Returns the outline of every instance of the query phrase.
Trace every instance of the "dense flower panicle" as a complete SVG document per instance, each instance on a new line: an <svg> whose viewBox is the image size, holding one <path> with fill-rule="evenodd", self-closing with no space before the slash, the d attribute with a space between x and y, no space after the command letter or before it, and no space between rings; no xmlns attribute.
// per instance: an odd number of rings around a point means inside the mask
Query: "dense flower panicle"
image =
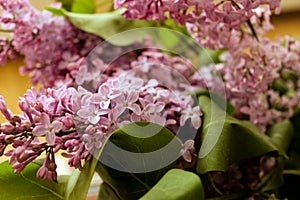
<svg viewBox="0 0 300 200"><path fill-rule="evenodd" d="M11 41L7 42L5 46L1 44L1 55L0 60L2 64L5 63L7 57L12 58L14 57L15 51L24 56L26 66L22 67L20 70L22 74L29 73L33 84L42 83L44 87L55 87L57 81L59 80L69 85L72 85L69 80L70 78L68 66L77 61L82 57L84 57L102 40L96 36L81 31L69 23L65 18L57 16L54 17L49 11L38 11L30 5L30 3L26 0L10 1L0 0L0 6L3 11L0 17L2 28L7 29L12 31L12 37Z"/></svg>
<svg viewBox="0 0 300 200"><path fill-rule="evenodd" d="M251 35L252 33L247 24L251 21L258 32L264 32L273 27L270 24L270 10L275 10L277 14L279 11L280 0L261 0L253 1L251 0L221 1L203 0L205 1L182 0L173 1L171 0L145 0L141 1L127 0L115 0L114 3L116 9L123 7L127 8L122 14L128 19L151 20L164 20L169 18L173 19L176 24L181 24L187 27L188 30L192 36L199 44L213 49L226 48L231 48L233 44L236 47L237 42L242 39L242 36L246 34Z"/></svg>
<svg viewBox="0 0 300 200"><path fill-rule="evenodd" d="M0 38L0 65L4 65L7 61L8 60L12 60L16 59L17 55L17 53L13 47L12 42L8 40L10 39L4 38Z"/></svg>
<svg viewBox="0 0 300 200"><path fill-rule="evenodd" d="M236 112L235 116L241 119L249 120L258 126L265 133L267 126L278 122L286 118L292 117L295 109L299 107L300 94L299 89L299 83L300 69L299 65L300 57L300 46L299 42L291 38L287 37L274 42L269 41L268 39L262 38L258 41L253 38L249 38L243 41L235 52L225 52L222 56L223 63L219 64L214 68L210 69L207 67L210 78L206 79L211 88L216 88L221 80L214 72L219 71L226 91L226 97L229 101L236 108ZM193 76L192 83L201 80L198 76Z"/></svg>
<svg viewBox="0 0 300 200"><path fill-rule="evenodd" d="M0 144L0 153L10 157L10 162L17 173L22 171L26 165L37 158L44 152L46 153L46 160L37 173L37 177L43 179L56 180L57 176L56 172L55 153L61 150L63 156L67 158L70 166L81 169L83 160L90 159L94 151L101 148L104 140L115 130L130 122L143 121L156 123L166 127L175 133L183 126L189 127L195 131L201 126L201 112L191 96L185 96L190 93L189 82L184 78L193 73L190 63L179 57L172 57L154 50L146 50L142 53L130 53L108 64L98 56L87 58L88 62L81 62L77 69L73 71L74 80L80 85L76 88L64 86L57 88L43 88L39 91L32 89L27 91L19 100L19 105L22 115L14 115L7 108L4 99L0 96L0 110L9 122L1 124ZM183 157L189 163L194 156L193 145L189 145L188 151L184 152ZM10 145L14 148L8 151L4 150ZM130 60L122 63L123 59L127 56Z"/></svg>

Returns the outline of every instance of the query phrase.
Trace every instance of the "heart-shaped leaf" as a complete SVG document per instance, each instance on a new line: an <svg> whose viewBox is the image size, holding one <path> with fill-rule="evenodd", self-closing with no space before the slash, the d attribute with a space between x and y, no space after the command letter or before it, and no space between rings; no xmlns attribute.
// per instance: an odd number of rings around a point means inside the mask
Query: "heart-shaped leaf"
<svg viewBox="0 0 300 200"><path fill-rule="evenodd" d="M237 161L266 154L270 152L277 152L277 147L272 142L270 138L262 133L255 125L247 121L240 121L230 116L208 97L206 96L199 96L199 104L204 114L202 133L202 142L198 156L197 171L198 173L203 174L212 171L226 171L229 165Z"/></svg>
<svg viewBox="0 0 300 200"><path fill-rule="evenodd" d="M64 195L66 181L65 177L62 178L58 177L58 183L47 181L49 180L41 180L36 177L36 173L40 166L40 165L34 163L30 163L23 171L17 174L14 173L12 167L8 164L8 160L0 164L0 187L1 199L9 200L24 199L38 200L42 199L55 200L63 199Z"/></svg>
<svg viewBox="0 0 300 200"><path fill-rule="evenodd" d="M150 189L150 191L145 194L140 200L166 200L164 199L173 200L183 200L187 199L192 200L204 200L204 191L202 183L200 179L196 174L182 170L177 169L173 169L168 171L154 187Z"/></svg>
<svg viewBox="0 0 300 200"><path fill-rule="evenodd" d="M120 199L136 199L142 196L153 187L167 171L174 167L178 158L181 147L181 144L171 131L165 128L156 124L145 122L136 122L125 126L122 128L115 131L106 141L102 149L97 167L97 171L104 182L112 188Z"/></svg>

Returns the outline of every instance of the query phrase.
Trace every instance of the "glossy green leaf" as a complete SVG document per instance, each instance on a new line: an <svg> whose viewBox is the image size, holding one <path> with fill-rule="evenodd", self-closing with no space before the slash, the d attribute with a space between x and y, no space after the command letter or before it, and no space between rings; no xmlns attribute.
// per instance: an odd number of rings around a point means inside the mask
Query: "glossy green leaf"
<svg viewBox="0 0 300 200"><path fill-rule="evenodd" d="M294 134L294 129L293 125L290 121L286 119L281 122L277 123L270 127L269 131L268 129L268 134L273 142L278 148L281 154L287 157L286 153L288 149L292 138Z"/></svg>
<svg viewBox="0 0 300 200"><path fill-rule="evenodd" d="M64 200L85 200L87 195L88 190L93 177L98 160L94 158L87 162L86 162L81 171L77 169L78 170L74 170L74 171L70 177L67 184L65 193L64 198Z"/></svg>
<svg viewBox="0 0 300 200"><path fill-rule="evenodd" d="M36 173L40 166L40 165L34 163L30 163L23 171L17 174L14 173L11 165L8 164L8 160L0 164L0 187L1 199L10 200L22 199L23 200L41 200L39 199L56 200L63 199L63 196L65 188L66 177L58 178L58 183L52 182L46 180L44 181L36 178Z"/></svg>
<svg viewBox="0 0 300 200"><path fill-rule="evenodd" d="M71 8L71 12L74 13L94 13L95 11L95 4L94 0L73 0Z"/></svg>
<svg viewBox="0 0 300 200"><path fill-rule="evenodd" d="M98 196L98 200L120 200L120 199L112 188L106 183L102 183L100 186L100 190Z"/></svg>
<svg viewBox="0 0 300 200"><path fill-rule="evenodd" d="M113 12L94 14L83 14L68 12L62 9L58 9L52 8L47 7L46 9L51 12L57 15L59 14L68 18L72 24L83 31L97 35L111 43L115 45L127 45L131 44L136 41L141 41L145 36L149 30L146 29L135 32L135 34L130 33L126 34L126 32L121 36L115 37L111 37L117 34L131 29L149 27L154 26L154 22L149 21L129 20L125 19L121 14L122 10L117 10Z"/></svg>
<svg viewBox="0 0 300 200"><path fill-rule="evenodd" d="M204 90L198 90L194 93L198 96L197 97L205 95L205 96L210 97L213 101L215 103L221 108L226 111L229 115L234 115L236 111L234 106L223 97L206 89L202 89Z"/></svg>
<svg viewBox="0 0 300 200"><path fill-rule="evenodd" d="M199 104L204 114L202 133L202 142L198 156L197 171L198 173L203 174L212 171L226 171L229 165L237 161L266 154L270 152L277 152L277 147L272 142L270 138L264 134L253 124L247 121L240 121L226 114L226 112L222 109L208 97L204 95L199 97Z"/></svg>
<svg viewBox="0 0 300 200"><path fill-rule="evenodd" d="M103 181L112 187L118 197L125 200L137 199L146 193L151 187L155 185L166 172L172 168L174 168L181 148L181 144L171 131L165 128L156 124L145 122L136 122L125 126L122 128L115 131L111 135L106 141L103 147L98 164L97 170Z"/></svg>
<svg viewBox="0 0 300 200"><path fill-rule="evenodd" d="M204 200L204 191L202 183L200 179L197 175L193 173L178 169L173 169L168 171L154 187L150 189L151 190L139 199L142 200L166 200L164 199L173 200L186 200L184 199L193 200Z"/></svg>

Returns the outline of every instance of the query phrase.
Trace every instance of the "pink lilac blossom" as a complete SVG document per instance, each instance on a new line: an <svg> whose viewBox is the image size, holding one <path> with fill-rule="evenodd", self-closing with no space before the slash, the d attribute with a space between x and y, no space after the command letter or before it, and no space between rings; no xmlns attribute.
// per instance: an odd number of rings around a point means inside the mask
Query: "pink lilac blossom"
<svg viewBox="0 0 300 200"><path fill-rule="evenodd" d="M130 52L131 57L126 55L109 64L105 64L99 57L82 63L77 70L85 73L89 77L96 69L103 73L94 79L85 78L82 74L78 74L81 85L76 88L64 86L57 88L43 88L39 91L33 88L25 93L19 100L19 104L22 114L16 115L9 111L2 96L0 98L0 110L9 122L1 124L0 143L0 153L9 157L14 169L16 173L21 171L31 162L39 157L42 153L46 152L46 159L36 175L42 179L57 180L55 156L59 151L67 158L70 166L81 169L83 161L89 160L96 149L100 149L105 139L115 130L130 122L145 121L157 123L170 129L175 134L180 127L186 126L195 131L201 126L201 112L199 107L184 89L188 87L189 81L184 82L176 78L176 84L164 85L164 81L161 77L161 73L164 72L164 78L172 82L176 73L171 73L172 70L182 72L181 77L188 76L187 72L192 72L191 65L179 57L172 57L153 49L139 54ZM184 150L182 156L189 163L194 156L192 143L187 143L183 146ZM132 61L121 64L126 56ZM6 150L7 146L12 146L12 150ZM167 68L173 69L168 71L160 71Z"/></svg>
<svg viewBox="0 0 300 200"><path fill-rule="evenodd" d="M179 0L175 1L169 0L145 0L141 1L127 0L115 0L114 5L116 9L124 7L126 8L122 15L128 19L149 20L154 20L158 21L170 18L177 24L185 25L191 35L200 45L214 49L225 48L231 48L232 45L236 46L237 42L245 35L249 35L253 34L253 30L250 31L249 22L253 23L255 28L259 32L265 32L271 28L270 21L270 10L274 10L279 13L280 0L259 0L255 1L249 0L230 0L220 1L204 0L200 1L188 0Z"/></svg>
<svg viewBox="0 0 300 200"><path fill-rule="evenodd" d="M240 119L249 120L258 126L264 133L267 127L282 120L293 116L295 109L299 107L300 97L299 86L300 66L299 68L300 58L300 43L294 39L286 37L273 42L265 38L261 38L259 42L253 38L249 38L240 43L238 49L234 52L225 52L221 57L223 62L205 73L210 73L210 78L206 79L211 89L217 88L220 81L223 81L226 92L226 97L231 104L236 108L236 112L235 116ZM191 80L191 84L195 84L195 89L201 82L201 77L194 75ZM216 71L219 71L221 78L216 75ZM215 92L218 93L217 89Z"/></svg>
<svg viewBox="0 0 300 200"><path fill-rule="evenodd" d="M8 58L14 58L15 52L23 55L26 65L20 69L21 74L29 74L33 84L42 83L45 88L50 87L55 87L59 79L63 83L70 85L73 83L69 79L74 77L69 75L71 71L69 68L72 63L76 63L80 58L87 56L86 55L102 40L96 36L81 31L69 23L65 18L57 16L53 16L49 11L38 11L26 0L9 1L5 0L1 0L0 5L2 12L0 19L2 28L13 32L11 41L1 40L1 54L0 61L3 65Z"/></svg>

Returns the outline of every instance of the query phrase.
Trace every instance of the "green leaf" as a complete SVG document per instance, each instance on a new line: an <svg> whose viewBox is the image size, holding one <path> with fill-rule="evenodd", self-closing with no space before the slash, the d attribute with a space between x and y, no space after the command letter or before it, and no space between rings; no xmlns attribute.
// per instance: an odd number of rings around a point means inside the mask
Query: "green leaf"
<svg viewBox="0 0 300 200"><path fill-rule="evenodd" d="M223 97L206 89L201 89L203 90L198 90L194 93L198 96L197 97L204 95L211 98L214 102L215 103L221 108L226 111L229 115L234 115L236 111L234 106Z"/></svg>
<svg viewBox="0 0 300 200"><path fill-rule="evenodd" d="M47 10L52 13L52 14L56 16L60 16L67 17L66 13L65 15L66 11L63 9L59 9L48 6L47 7L46 5L45 10Z"/></svg>
<svg viewBox="0 0 300 200"><path fill-rule="evenodd" d="M287 119L275 124L268 130L268 134L273 142L278 148L280 152L283 156L287 158L287 157L286 153L288 149L292 138L294 134L294 129L293 125L290 121L290 120Z"/></svg>
<svg viewBox="0 0 300 200"><path fill-rule="evenodd" d="M58 178L58 183L52 182L46 180L44 181L36 178L36 172L41 166L37 164L31 163L21 172L17 174L14 173L11 165L8 164L8 160L0 164L0 187L1 199L10 200L20 199L27 200L34 200L32 199L41 200L39 199L56 200L63 199L63 195L65 188L65 184L66 180L64 176L64 178Z"/></svg>
<svg viewBox="0 0 300 200"><path fill-rule="evenodd" d="M224 51L222 50L211 50L207 48L203 48L203 52L199 55L199 61L198 65L201 66L208 66L210 64L214 64L219 63L221 62L219 58L220 56Z"/></svg>
<svg viewBox="0 0 300 200"><path fill-rule="evenodd" d="M98 160L93 157L90 161L86 162L84 166L83 167L82 171L78 170L79 169L74 170L74 171L70 177L67 184L65 193L64 198L64 200L85 200L87 195L88 190L93 177Z"/></svg>
<svg viewBox="0 0 300 200"><path fill-rule="evenodd" d="M68 18L72 24L83 31L97 35L111 43L115 45L128 45L133 43L133 42L142 40L145 36L147 32L147 29L136 31L135 34L125 32L122 36L112 37L116 34L132 29L139 28L150 27L154 25L154 22L149 21L129 20L125 19L121 14L122 10L117 10L113 12L104 13L98 14L83 14L68 12L62 9L58 9L52 8L47 7L46 9L51 12L55 14L60 14Z"/></svg>
<svg viewBox="0 0 300 200"><path fill-rule="evenodd" d="M200 179L196 174L182 170L177 169L173 169L168 171L154 187L150 189L150 191L143 196L140 200L166 200L164 199L173 200L186 200L184 199L193 200L204 200L204 191L202 183Z"/></svg>
<svg viewBox="0 0 300 200"><path fill-rule="evenodd" d="M117 196L121 199L137 199L143 195L169 170L175 167L179 154L181 148L181 144L171 131L165 128L156 124L145 122L136 122L125 126L122 128L115 131L111 135L106 141L102 149L97 167L97 171L104 182L108 184L116 193Z"/></svg>
<svg viewBox="0 0 300 200"><path fill-rule="evenodd" d="M61 2L64 9L65 9L69 11L70 11L74 0L56 0L57 2Z"/></svg>
<svg viewBox="0 0 300 200"><path fill-rule="evenodd" d="M120 199L112 188L107 184L106 183L102 183L100 186L100 190L98 196L98 200L120 200Z"/></svg>
<svg viewBox="0 0 300 200"><path fill-rule="evenodd" d="M73 0L72 6L71 8L71 12L74 13L94 13L95 11L95 4L94 0Z"/></svg>
<svg viewBox="0 0 300 200"><path fill-rule="evenodd" d="M199 96L199 104L204 114L202 133L202 142L198 156L197 171L198 173L203 174L212 171L226 171L229 165L240 160L263 155L272 152L277 152L277 147L272 142L270 138L262 133L255 125L247 121L240 121L230 116L207 96Z"/></svg>

